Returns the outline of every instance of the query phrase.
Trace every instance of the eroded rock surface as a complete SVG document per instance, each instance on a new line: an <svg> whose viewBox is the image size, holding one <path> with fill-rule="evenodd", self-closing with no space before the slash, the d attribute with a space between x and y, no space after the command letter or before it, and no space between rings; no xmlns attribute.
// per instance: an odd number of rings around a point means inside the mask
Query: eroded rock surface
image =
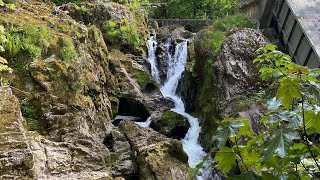
<svg viewBox="0 0 320 180"><path fill-rule="evenodd" d="M119 127L121 132L123 132L126 138L129 142L137 160L138 173L139 179L157 179L161 180L176 179L182 180L187 179L188 173L189 168L187 164L188 158L186 154L183 150L182 145L178 140L174 140L166 137L155 131L149 128L142 128L130 121L121 122Z"/></svg>
<svg viewBox="0 0 320 180"><path fill-rule="evenodd" d="M111 122L113 117L119 112L120 98L129 98L142 103L153 118L160 118L163 112L171 108L172 103L161 96L158 88L147 71L144 61L143 51L122 52L118 49L108 50L105 40L99 26L105 25L109 21L135 21L134 13L127 7L114 3L88 4L84 3L80 5L70 4L62 7L36 2L30 2L22 1L18 11L13 12L0 11L0 23L11 27L19 27L23 24L29 24L34 28L40 27L48 32L46 47L37 58L26 57L17 59L14 63L21 63L21 69L14 67L11 82L13 89L1 86L0 91L1 96L0 103L0 179L77 179L133 179L140 175L138 172L147 171L141 178L145 177L153 179L157 176L161 179L177 176L186 177L188 168L186 158L180 142L169 139L150 129L145 130L131 124L127 130L134 129L145 137L145 143L133 150L132 143L137 141L138 135L134 135L135 140L128 138L127 131L120 132ZM81 13L76 9L80 6L86 6L92 14ZM98 26L85 25L87 18L92 18L91 22ZM146 28L141 26L139 30L141 34L145 33ZM155 147L146 151L142 145ZM69 52L67 56L73 53L72 57L66 58L65 50ZM13 61L9 56L8 61L11 66ZM65 48L67 40L70 46ZM170 153L176 149L178 153ZM139 55L126 54L124 53L134 53ZM161 164L151 164L157 161ZM142 16L143 25L145 19ZM173 157L179 153L179 157Z"/></svg>
<svg viewBox="0 0 320 180"><path fill-rule="evenodd" d="M217 61L214 62L213 67L217 80L217 84L221 85L222 93L226 99L230 99L234 95L243 93L247 91L253 91L259 88L259 82L261 81L259 77L258 71L253 62L254 57L255 59L255 51L260 48L262 44L266 42L264 37L261 32L255 30L249 29L242 29L244 30L234 31L228 36L229 40L225 43L222 46L220 55L217 57Z"/></svg>
<svg viewBox="0 0 320 180"><path fill-rule="evenodd" d="M33 157L26 138L22 123L23 121L21 113L18 99L14 95L9 87L0 87L0 92L1 96L0 103L0 141L0 179L15 179L30 178L34 175L31 170L33 167Z"/></svg>

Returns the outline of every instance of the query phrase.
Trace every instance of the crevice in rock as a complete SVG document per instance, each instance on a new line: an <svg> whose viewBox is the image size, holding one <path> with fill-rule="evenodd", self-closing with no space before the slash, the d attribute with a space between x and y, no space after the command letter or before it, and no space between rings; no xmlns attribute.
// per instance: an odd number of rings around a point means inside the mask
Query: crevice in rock
<svg viewBox="0 0 320 180"><path fill-rule="evenodd" d="M112 133L108 134L104 139L103 144L111 151L109 152L114 152L113 146L114 140L112 134Z"/></svg>
<svg viewBox="0 0 320 180"><path fill-rule="evenodd" d="M113 120L112 124L116 126L118 126L121 121L124 120L133 120L139 122L143 122L145 121L151 116L148 110L144 104L139 101L132 98L122 97L123 98L119 98L118 115L125 116L129 116L132 118L126 119L126 117L120 118Z"/></svg>
<svg viewBox="0 0 320 180"><path fill-rule="evenodd" d="M157 89L157 85L153 82L148 82L145 86L143 90L144 92L149 93L150 93L156 90Z"/></svg>

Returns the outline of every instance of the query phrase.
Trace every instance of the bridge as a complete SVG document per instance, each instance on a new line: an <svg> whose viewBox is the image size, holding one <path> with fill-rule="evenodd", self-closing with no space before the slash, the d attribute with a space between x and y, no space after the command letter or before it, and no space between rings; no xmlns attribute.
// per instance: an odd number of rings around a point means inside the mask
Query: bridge
<svg viewBox="0 0 320 180"><path fill-rule="evenodd" d="M178 24L179 25L184 26L188 26L192 28L190 29L198 29L202 27L211 25L214 21L215 20L207 19L154 19L158 24L160 27L165 26L169 26Z"/></svg>
<svg viewBox="0 0 320 180"><path fill-rule="evenodd" d="M296 63L307 66L311 68L320 68L320 0L246 0L242 7L242 11L253 18L255 18L261 23L260 27L264 28L273 27L277 30L280 38L284 43L289 53Z"/></svg>

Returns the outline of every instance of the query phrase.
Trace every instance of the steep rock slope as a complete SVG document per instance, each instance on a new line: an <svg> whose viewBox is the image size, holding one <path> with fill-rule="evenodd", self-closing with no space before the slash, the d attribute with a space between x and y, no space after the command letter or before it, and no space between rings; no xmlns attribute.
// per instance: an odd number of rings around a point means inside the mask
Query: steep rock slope
<svg viewBox="0 0 320 180"><path fill-rule="evenodd" d="M228 117L245 117L251 119L253 124L259 124L259 117L262 117L263 107L253 97L260 92L263 83L260 79L256 68L252 61L255 56L255 52L262 44L267 43L261 32L251 29L241 29L239 30L232 30L227 33L227 37L218 53L213 53L214 49L208 49L204 43L209 31L205 30L198 32L194 42L195 61L192 69L185 73L181 86L181 92L182 96L191 98L185 98L187 103L188 109L196 114L200 117L202 126L201 140L204 147L208 149L212 145L211 138L216 128L216 123L222 119Z"/></svg>
<svg viewBox="0 0 320 180"><path fill-rule="evenodd" d="M1 178L36 179L111 179L115 177L134 178L145 169L137 161L129 140L111 122L114 116L118 113L122 98L144 103L152 116L159 117L162 109L169 109L170 105L159 93L146 70L143 60L143 50L126 48L126 44L113 44L99 27L101 22L86 25L79 19L70 17L67 11L56 6L38 1L21 1L16 10L0 9L0 24L5 25L8 42L4 46L6 50L3 56L9 61L9 66L14 69L14 73L8 77L11 83L11 87L1 86L1 102L0 111L1 131L4 135L1 148L0 165ZM106 14L102 18L104 22L117 17L121 19L126 14L132 15L130 8L114 3L94 5L87 5L91 12L107 11L109 6L111 17ZM183 164L182 174L186 174L186 162L178 160L173 162L168 158L162 161L170 161L169 167L174 167L178 164ZM157 132L149 130L143 133L159 136ZM109 144L109 139L118 143L117 147ZM168 141L168 145L180 143ZM110 43L109 51L105 42ZM119 11L124 14L112 14ZM119 52L123 49L128 49L124 52ZM125 54L131 52L136 55Z"/></svg>

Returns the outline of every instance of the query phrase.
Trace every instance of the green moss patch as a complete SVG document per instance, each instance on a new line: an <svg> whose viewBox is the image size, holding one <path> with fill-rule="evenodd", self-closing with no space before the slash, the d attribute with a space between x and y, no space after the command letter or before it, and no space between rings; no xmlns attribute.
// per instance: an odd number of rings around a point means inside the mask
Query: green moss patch
<svg viewBox="0 0 320 180"><path fill-rule="evenodd" d="M78 57L78 53L73 44L72 40L70 39L67 39L63 40L63 43L62 48L60 54L61 52L61 57L64 61L69 62L73 61L74 60Z"/></svg>
<svg viewBox="0 0 320 180"><path fill-rule="evenodd" d="M138 71L133 74L133 78L136 79L136 80L140 86L141 87L143 87L149 82L150 78L150 74L148 72L144 71Z"/></svg>
<svg viewBox="0 0 320 180"><path fill-rule="evenodd" d="M182 115L178 114L177 113L170 110L171 111L166 111L159 120L152 122L151 127L163 134L169 137L180 139L184 137L188 130L190 126L187 120Z"/></svg>

